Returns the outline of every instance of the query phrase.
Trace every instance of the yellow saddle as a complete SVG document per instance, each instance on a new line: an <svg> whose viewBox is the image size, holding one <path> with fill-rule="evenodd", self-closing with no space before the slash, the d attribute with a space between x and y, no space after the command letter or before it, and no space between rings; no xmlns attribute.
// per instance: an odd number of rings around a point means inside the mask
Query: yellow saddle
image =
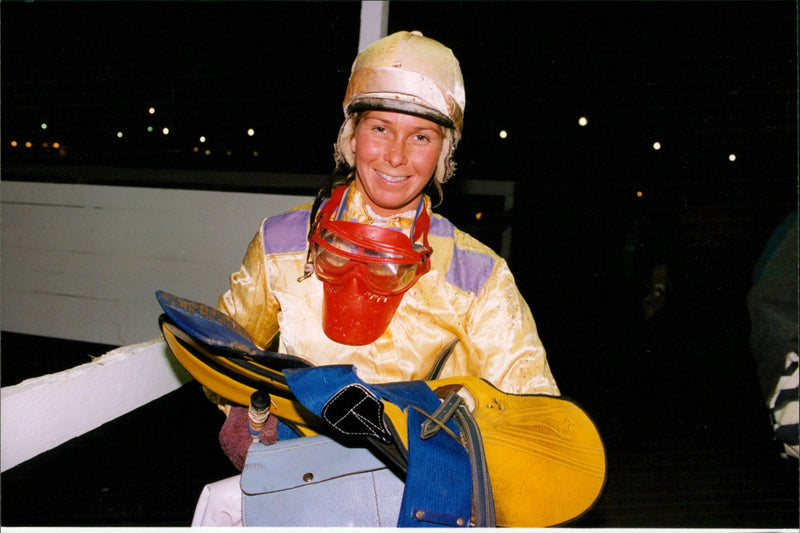
<svg viewBox="0 0 800 533"><path fill-rule="evenodd" d="M497 526L512 527L545 527L563 524L582 515L594 505L602 492L605 480L606 464L603 443L593 422L581 408L568 399L542 395L517 395L504 393L480 378L465 376L425 381L442 400L455 392L467 407L478 426L484 450ZM263 389L270 393L272 404L271 413L299 433L306 436L326 432L325 424L296 400L281 370L311 365L297 358L286 358L280 354L245 352L213 346L201 341L178 326L165 314L159 319L163 336L175 356L191 375L212 392L234 403L247 406L254 391ZM384 400L384 421L391 425L399 447L408 446L405 410Z"/></svg>

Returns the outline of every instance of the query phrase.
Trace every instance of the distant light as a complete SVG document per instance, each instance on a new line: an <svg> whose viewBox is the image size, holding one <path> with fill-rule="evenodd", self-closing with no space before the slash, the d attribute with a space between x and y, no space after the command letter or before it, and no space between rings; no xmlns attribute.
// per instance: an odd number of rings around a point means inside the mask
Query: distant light
<svg viewBox="0 0 800 533"><path fill-rule="evenodd" d="M48 148L48 146L49 146L47 142L43 142L42 145L43 148Z"/></svg>
<svg viewBox="0 0 800 533"><path fill-rule="evenodd" d="M661 149L661 143L659 142L654 142L653 145L653 149L658 151L659 150Z"/></svg>
<svg viewBox="0 0 800 533"><path fill-rule="evenodd" d="M155 109L154 107L150 107L148 110L148 112L150 115L154 115L155 113Z"/></svg>
<svg viewBox="0 0 800 533"><path fill-rule="evenodd" d="M32 142L28 141L24 143L26 148L31 148L32 146Z"/></svg>
<svg viewBox="0 0 800 533"><path fill-rule="evenodd" d="M48 127L47 123L42 123L40 126L42 130L46 130Z"/></svg>
<svg viewBox="0 0 800 533"><path fill-rule="evenodd" d="M506 139L508 136L508 134L506 130L501 130L499 133L499 137L502 139Z"/></svg>
<svg viewBox="0 0 800 533"><path fill-rule="evenodd" d="M588 123L588 119L584 116L583 116L579 118L578 123L581 127L586 126Z"/></svg>
<svg viewBox="0 0 800 533"><path fill-rule="evenodd" d="M259 152L257 151L253 151L252 153L253 157L257 157L259 156Z"/></svg>
<svg viewBox="0 0 800 533"><path fill-rule="evenodd" d="M150 133L151 133L155 130L154 129L152 126L148 126L147 128L147 132Z"/></svg>
<svg viewBox="0 0 800 533"><path fill-rule="evenodd" d="M13 147L17 147L18 145L17 141L13 140L15 141L11 141L10 145Z"/></svg>
<svg viewBox="0 0 800 533"><path fill-rule="evenodd" d="M226 150L226 155L229 156L233 155L232 154L232 151L228 150L227 152Z"/></svg>
<svg viewBox="0 0 800 533"><path fill-rule="evenodd" d="M636 196L639 198L642 198L643 197L643 193L641 190L636 192Z"/></svg>
<svg viewBox="0 0 800 533"><path fill-rule="evenodd" d="M193 152L198 153L199 151L199 147L195 146L194 148L193 146Z"/></svg>
<svg viewBox="0 0 800 533"><path fill-rule="evenodd" d="M55 149L59 149L60 147L60 143L56 142L55 141L52 145L53 148Z"/></svg>
<svg viewBox="0 0 800 533"><path fill-rule="evenodd" d="M123 133L122 131L118 131L116 134L117 138L123 138Z"/></svg>
<svg viewBox="0 0 800 533"><path fill-rule="evenodd" d="M475 219L479 221L482 219L482 212L477 212L475 215Z"/></svg>
<svg viewBox="0 0 800 533"><path fill-rule="evenodd" d="M731 161L732 162L736 160L736 155L732 153L728 156L729 161Z"/></svg>
<svg viewBox="0 0 800 533"><path fill-rule="evenodd" d="M169 135L170 131L168 127L164 127L162 130L162 134L165 135Z"/></svg>
<svg viewBox="0 0 800 533"><path fill-rule="evenodd" d="M256 131L252 128L251 128L247 130L247 135L251 137L254 136L255 132Z"/></svg>
<svg viewBox="0 0 800 533"><path fill-rule="evenodd" d="M207 149L204 151L204 155L209 156L211 155L211 150Z"/></svg>
<svg viewBox="0 0 800 533"><path fill-rule="evenodd" d="M204 136L200 136L199 138L199 142L201 143L205 143L206 141L206 137Z"/></svg>

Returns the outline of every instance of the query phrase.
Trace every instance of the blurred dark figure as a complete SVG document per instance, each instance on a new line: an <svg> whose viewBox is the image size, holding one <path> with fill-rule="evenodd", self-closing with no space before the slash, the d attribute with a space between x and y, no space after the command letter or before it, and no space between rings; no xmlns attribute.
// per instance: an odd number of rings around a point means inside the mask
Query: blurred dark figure
<svg viewBox="0 0 800 533"><path fill-rule="evenodd" d="M649 290L643 299L642 304L642 312L645 320L650 320L656 313L662 309L666 301L667 293L671 285L669 266L665 264L657 264L652 270L648 286Z"/></svg>
<svg viewBox="0 0 800 533"><path fill-rule="evenodd" d="M760 386L766 403L769 407L776 436L783 445L785 455L798 458L798 221L798 213L795 209L773 233L754 269L754 283L748 295L747 303L751 319L750 347L757 364Z"/></svg>

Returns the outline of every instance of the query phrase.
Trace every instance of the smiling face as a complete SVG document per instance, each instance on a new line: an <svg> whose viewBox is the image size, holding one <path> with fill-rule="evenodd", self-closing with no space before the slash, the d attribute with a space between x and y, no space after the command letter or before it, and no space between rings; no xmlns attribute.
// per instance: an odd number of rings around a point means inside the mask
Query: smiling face
<svg viewBox="0 0 800 533"><path fill-rule="evenodd" d="M425 187L433 175L443 146L444 134L443 128L430 120L401 113L385 111L369 111L360 119L349 145L355 154L355 185L363 195L367 203L378 215L388 216L415 208Z"/></svg>

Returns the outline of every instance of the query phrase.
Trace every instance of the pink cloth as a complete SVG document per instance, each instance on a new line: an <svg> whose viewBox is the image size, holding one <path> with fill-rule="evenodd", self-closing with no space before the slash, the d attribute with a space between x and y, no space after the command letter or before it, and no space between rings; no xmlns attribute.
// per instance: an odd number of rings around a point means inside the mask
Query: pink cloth
<svg viewBox="0 0 800 533"><path fill-rule="evenodd" d="M219 440L223 451L239 471L243 469L248 448L253 441L253 437L250 433L248 423L248 409L241 407L232 407L219 435ZM278 440L277 426L278 422L276 417L270 416L267 421L259 436L260 443L271 444Z"/></svg>

